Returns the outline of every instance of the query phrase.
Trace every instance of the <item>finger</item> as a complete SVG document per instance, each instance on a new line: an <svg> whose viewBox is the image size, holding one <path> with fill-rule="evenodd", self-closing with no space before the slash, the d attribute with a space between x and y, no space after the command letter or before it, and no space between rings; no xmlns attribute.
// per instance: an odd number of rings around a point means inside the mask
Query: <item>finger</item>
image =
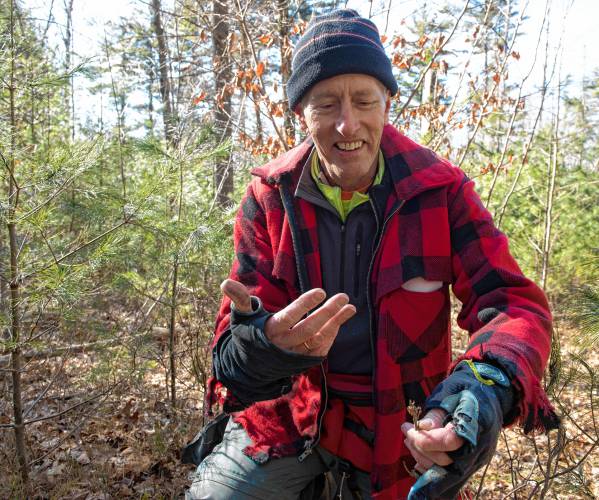
<svg viewBox="0 0 599 500"><path fill-rule="evenodd" d="M311 354L319 356L326 356L328 353L339 331L339 327L356 313L356 307L350 304L347 304L332 318L324 326L318 333L309 339L309 343L312 348Z"/></svg>
<svg viewBox="0 0 599 500"><path fill-rule="evenodd" d="M422 419L418 421L419 430L431 430L431 429L443 427L443 423L446 413L443 409L436 409L429 410L426 415ZM401 427L403 433L407 436L407 432L415 426L409 422L405 422Z"/></svg>
<svg viewBox="0 0 599 500"><path fill-rule="evenodd" d="M439 408L435 408L428 411L421 421L419 421L419 427L424 430L429 430L435 428L440 428L444 426L445 416L446 418L447 412L444 410Z"/></svg>
<svg viewBox="0 0 599 500"><path fill-rule="evenodd" d="M410 438L407 438L404 442L406 446L416 461L426 467L427 469L431 467L435 464L442 466L447 466L453 462L449 455L443 452L426 452L418 448Z"/></svg>
<svg viewBox="0 0 599 500"><path fill-rule="evenodd" d="M409 440L405 441L406 446L417 463L422 465L426 470L433 466L435 462L430 458L422 453L409 442Z"/></svg>
<svg viewBox="0 0 599 500"><path fill-rule="evenodd" d="M273 316L271 323L274 333L291 329L297 323L308 313L322 302L326 297L325 291L319 288L307 291L286 307Z"/></svg>
<svg viewBox="0 0 599 500"><path fill-rule="evenodd" d="M419 430L431 430L440 426L436 425L436 422L431 419L427 418L423 418L423 419L418 421Z"/></svg>
<svg viewBox="0 0 599 500"><path fill-rule="evenodd" d="M298 322L291 330L298 343L303 342L305 338L309 338L322 329L326 323L338 313L349 301L349 297L345 294L336 294L328 299L323 305L314 311L307 317Z"/></svg>
<svg viewBox="0 0 599 500"><path fill-rule="evenodd" d="M295 329L292 329L292 335L285 340L281 339L280 343L285 342L291 344L286 348L295 352L317 356L326 356L338 332L338 327L332 336L330 332L325 330L324 335L322 330L314 334L306 334L305 332L300 335L295 335ZM356 313L355 305L345 304L335 315L330 321L339 322L340 325ZM296 343L303 339L305 339L299 344Z"/></svg>
<svg viewBox="0 0 599 500"><path fill-rule="evenodd" d="M421 474L425 473L428 468L424 466L420 463L416 463L416 464L414 467L415 470Z"/></svg>
<svg viewBox="0 0 599 500"><path fill-rule="evenodd" d="M239 312L246 313L252 312L251 301L250 294L246 286L239 282L231 279L227 279L222 282L220 287L222 292L234 303L235 307Z"/></svg>
<svg viewBox="0 0 599 500"><path fill-rule="evenodd" d="M417 432L413 430L409 431L407 435L418 449L424 452L444 452L456 450L462 446L464 442L455 432L452 424L448 424L447 426L430 430Z"/></svg>

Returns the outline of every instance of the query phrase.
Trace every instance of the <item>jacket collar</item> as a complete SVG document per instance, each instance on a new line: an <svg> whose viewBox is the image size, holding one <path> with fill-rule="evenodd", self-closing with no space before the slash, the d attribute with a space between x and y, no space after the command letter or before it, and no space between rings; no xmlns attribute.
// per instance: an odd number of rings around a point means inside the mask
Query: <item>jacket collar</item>
<svg viewBox="0 0 599 500"><path fill-rule="evenodd" d="M425 191L449 184L456 180L459 176L459 169L446 160L439 157L431 150L420 145L403 135L391 125L385 125L381 142L381 148L386 159L386 164L390 170L394 185L395 191L399 200L407 200ZM291 174L294 181L291 189L295 190L300 174L313 146L312 138L307 138L304 142L262 166L253 169L251 173L263 179L268 184L279 185L282 175Z"/></svg>

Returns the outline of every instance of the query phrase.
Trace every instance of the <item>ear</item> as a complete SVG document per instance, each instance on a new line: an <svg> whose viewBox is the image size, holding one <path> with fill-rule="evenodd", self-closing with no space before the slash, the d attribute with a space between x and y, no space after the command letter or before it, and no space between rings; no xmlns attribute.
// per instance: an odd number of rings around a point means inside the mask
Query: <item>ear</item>
<svg viewBox="0 0 599 500"><path fill-rule="evenodd" d="M298 104L294 110L294 114L295 113L300 124L301 130L305 132L308 130L308 129L304 114L305 113L301 104L302 103Z"/></svg>
<svg viewBox="0 0 599 500"><path fill-rule="evenodd" d="M391 99L389 91L386 91L385 98L385 109L384 113L385 119L385 123L388 123L391 103Z"/></svg>

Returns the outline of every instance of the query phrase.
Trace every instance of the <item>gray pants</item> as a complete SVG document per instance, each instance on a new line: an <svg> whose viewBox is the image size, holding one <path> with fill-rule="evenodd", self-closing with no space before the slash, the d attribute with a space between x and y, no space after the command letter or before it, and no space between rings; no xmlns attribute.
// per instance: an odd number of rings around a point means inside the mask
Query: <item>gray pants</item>
<svg viewBox="0 0 599 500"><path fill-rule="evenodd" d="M302 463L295 457L287 457L269 460L266 464L258 464L243 454L242 450L251 442L242 426L234 423L232 418L228 424L222 441L198 467L190 489L186 494L186 500L202 500L206 499L219 500L241 499L282 500L297 500L301 492L319 475L331 470L338 481L341 475L336 469L338 464L335 456L320 447L317 452L309 455ZM370 498L370 483L369 474L357 471L352 478L360 490L360 498ZM354 497L345 486L342 498L350 500Z"/></svg>

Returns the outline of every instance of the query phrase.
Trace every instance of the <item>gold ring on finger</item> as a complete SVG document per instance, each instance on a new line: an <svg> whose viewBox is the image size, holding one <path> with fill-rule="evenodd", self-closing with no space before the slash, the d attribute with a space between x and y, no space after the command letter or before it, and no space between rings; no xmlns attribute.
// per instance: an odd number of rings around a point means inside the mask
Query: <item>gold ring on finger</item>
<svg viewBox="0 0 599 500"><path fill-rule="evenodd" d="M306 351L310 351L312 350L311 346L306 342L308 341L304 341L303 343L304 347L308 350Z"/></svg>

